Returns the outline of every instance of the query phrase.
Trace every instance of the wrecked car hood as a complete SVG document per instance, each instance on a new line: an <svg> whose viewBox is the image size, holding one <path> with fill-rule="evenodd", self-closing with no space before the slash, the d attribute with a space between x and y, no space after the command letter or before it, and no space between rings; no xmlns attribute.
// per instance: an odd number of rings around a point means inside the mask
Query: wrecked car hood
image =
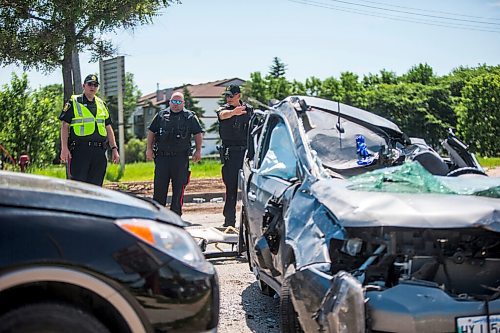
<svg viewBox="0 0 500 333"><path fill-rule="evenodd" d="M483 177L444 179L430 175L430 180L436 180L437 189L428 190L415 190L415 186L411 184L407 187L412 190L401 190L401 188L375 188L372 176L385 172L383 178L387 178L387 171L364 174L371 182L368 187L359 186L357 177L347 180L322 178L310 186L311 194L317 198L319 202L326 206L345 227L398 227L421 228L462 228L479 227L500 232L500 199L488 196L491 191L496 195L500 187L500 178ZM397 180L390 180L388 184L398 184ZM400 172L402 168L398 167L391 171Z"/></svg>

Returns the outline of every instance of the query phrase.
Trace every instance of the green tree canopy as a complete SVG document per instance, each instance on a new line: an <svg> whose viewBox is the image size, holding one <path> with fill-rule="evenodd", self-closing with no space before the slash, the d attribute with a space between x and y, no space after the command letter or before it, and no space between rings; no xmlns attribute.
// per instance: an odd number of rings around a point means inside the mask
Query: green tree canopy
<svg viewBox="0 0 500 333"><path fill-rule="evenodd" d="M17 160L23 151L30 155L32 165L39 166L50 164L56 154L56 144L59 133L59 123L58 116L61 110L62 100L61 92L57 86L50 86L37 91L30 90L26 74L19 77L13 73L10 85L4 85L0 91L0 133L0 142L10 153Z"/></svg>
<svg viewBox="0 0 500 333"><path fill-rule="evenodd" d="M274 56L273 61L273 62L270 68L269 75L273 78L281 78L285 76L286 72L286 64L283 63L280 58Z"/></svg>
<svg viewBox="0 0 500 333"><path fill-rule="evenodd" d="M491 156L500 156L500 150L497 143L492 138L500 137L499 111L500 107L496 104L499 100L496 84L500 77L500 66L491 66L481 65L475 68L459 67L446 76L439 77L434 74L432 67L426 64L415 65L405 74L399 77L394 72L384 69L376 74L368 74L361 79L352 72L342 72L340 78L330 77L323 80L313 76L308 78L303 82L294 81L290 82L283 77L277 79L268 74L265 78L258 72L252 73L244 86L244 94L266 104L271 99L280 99L292 94L315 96L345 103L349 105L356 106L378 114L394 122L408 135L423 138L436 149L441 149L441 140L446 137L448 128L459 129L456 133L470 143L477 152ZM480 119L475 117L479 115L484 117ZM488 88L481 88L481 84Z"/></svg>
<svg viewBox="0 0 500 333"><path fill-rule="evenodd" d="M68 0L64 1L48 0L0 0L0 65L6 65L10 64L21 65L26 69L35 69L50 72L62 66L65 100L73 93L72 78L72 53L84 50L91 52L93 60L113 55L115 51L111 42L104 38L105 34L120 28L127 29L151 22L160 9L179 1L169 0L88 0L84 1Z"/></svg>
<svg viewBox="0 0 500 333"><path fill-rule="evenodd" d="M406 82L413 83L420 83L426 85L431 84L435 77L432 67L427 64L419 64L413 67L402 77Z"/></svg>
<svg viewBox="0 0 500 333"><path fill-rule="evenodd" d="M185 108L195 113L199 120L202 127L204 129L204 125L201 119L204 113L204 109L199 106L198 105L198 101L194 99L193 99L187 85L183 86L183 91L185 103Z"/></svg>
<svg viewBox="0 0 500 333"><path fill-rule="evenodd" d="M494 157L499 155L500 151L500 76L492 73L487 73L479 76L473 79L463 88L461 101L457 108L458 122L458 131L474 151L484 156Z"/></svg>

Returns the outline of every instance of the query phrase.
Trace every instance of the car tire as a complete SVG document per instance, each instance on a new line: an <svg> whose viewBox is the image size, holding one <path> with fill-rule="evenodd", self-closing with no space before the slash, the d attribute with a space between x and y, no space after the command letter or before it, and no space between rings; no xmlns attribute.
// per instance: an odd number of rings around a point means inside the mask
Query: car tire
<svg viewBox="0 0 500 333"><path fill-rule="evenodd" d="M245 210L245 206L242 206L241 211L240 220L239 241L238 245L238 249L239 255L246 251L246 256L248 263L249 269L252 273L253 269L251 258L250 251L251 247L252 248L249 242L249 238L248 223L246 216Z"/></svg>
<svg viewBox="0 0 500 333"><path fill-rule="evenodd" d="M0 317L0 333L18 332L25 333L52 332L50 333L109 333L109 330L93 316L82 310L67 304L49 302L51 303L39 303L27 305L10 311Z"/></svg>
<svg viewBox="0 0 500 333"><path fill-rule="evenodd" d="M288 284L287 279L284 279L282 285L281 289L280 304L280 325L282 333L286 333L303 332L296 312L291 298L291 289Z"/></svg>
<svg viewBox="0 0 500 333"><path fill-rule="evenodd" d="M267 284L260 279L258 279L258 282L259 288L262 294L268 296L273 297L276 293L276 291Z"/></svg>

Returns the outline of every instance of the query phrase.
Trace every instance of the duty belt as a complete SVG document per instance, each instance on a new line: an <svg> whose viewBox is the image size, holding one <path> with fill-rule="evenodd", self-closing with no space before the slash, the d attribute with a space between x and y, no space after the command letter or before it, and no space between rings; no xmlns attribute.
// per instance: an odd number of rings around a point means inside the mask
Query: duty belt
<svg viewBox="0 0 500 333"><path fill-rule="evenodd" d="M223 146L223 149L226 149L230 151L244 151L248 148L245 146Z"/></svg>
<svg viewBox="0 0 500 333"><path fill-rule="evenodd" d="M156 156L189 156L189 152L187 151L176 152L164 151L157 151L156 154Z"/></svg>
<svg viewBox="0 0 500 333"><path fill-rule="evenodd" d="M96 141L72 141L70 144L70 146L74 147L81 146L85 146L97 148L106 149L106 142Z"/></svg>

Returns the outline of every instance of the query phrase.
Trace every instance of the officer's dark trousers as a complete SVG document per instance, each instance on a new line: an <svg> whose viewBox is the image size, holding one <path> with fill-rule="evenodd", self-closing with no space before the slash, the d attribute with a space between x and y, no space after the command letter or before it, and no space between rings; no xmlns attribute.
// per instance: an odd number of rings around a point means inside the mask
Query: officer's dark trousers
<svg viewBox="0 0 500 333"><path fill-rule="evenodd" d="M184 189L188 182L189 164L189 159L186 153L181 155L173 156L159 156L155 157L154 193L153 199L162 205L166 205L168 189L170 181L172 181L172 197L170 207L171 210L179 215L182 215L182 209Z"/></svg>
<svg viewBox="0 0 500 333"><path fill-rule="evenodd" d="M72 157L67 172L68 179L80 181L100 186L102 186L105 174L106 173L107 161L105 154L106 150L102 147L89 146L83 145L77 145L71 152Z"/></svg>
<svg viewBox="0 0 500 333"><path fill-rule="evenodd" d="M223 211L223 214L225 218L224 226L235 226L236 218L236 209L238 185L238 180L239 170L242 168L245 150L229 150L229 158L225 162L222 168L222 178L226 188L226 194L225 203Z"/></svg>

